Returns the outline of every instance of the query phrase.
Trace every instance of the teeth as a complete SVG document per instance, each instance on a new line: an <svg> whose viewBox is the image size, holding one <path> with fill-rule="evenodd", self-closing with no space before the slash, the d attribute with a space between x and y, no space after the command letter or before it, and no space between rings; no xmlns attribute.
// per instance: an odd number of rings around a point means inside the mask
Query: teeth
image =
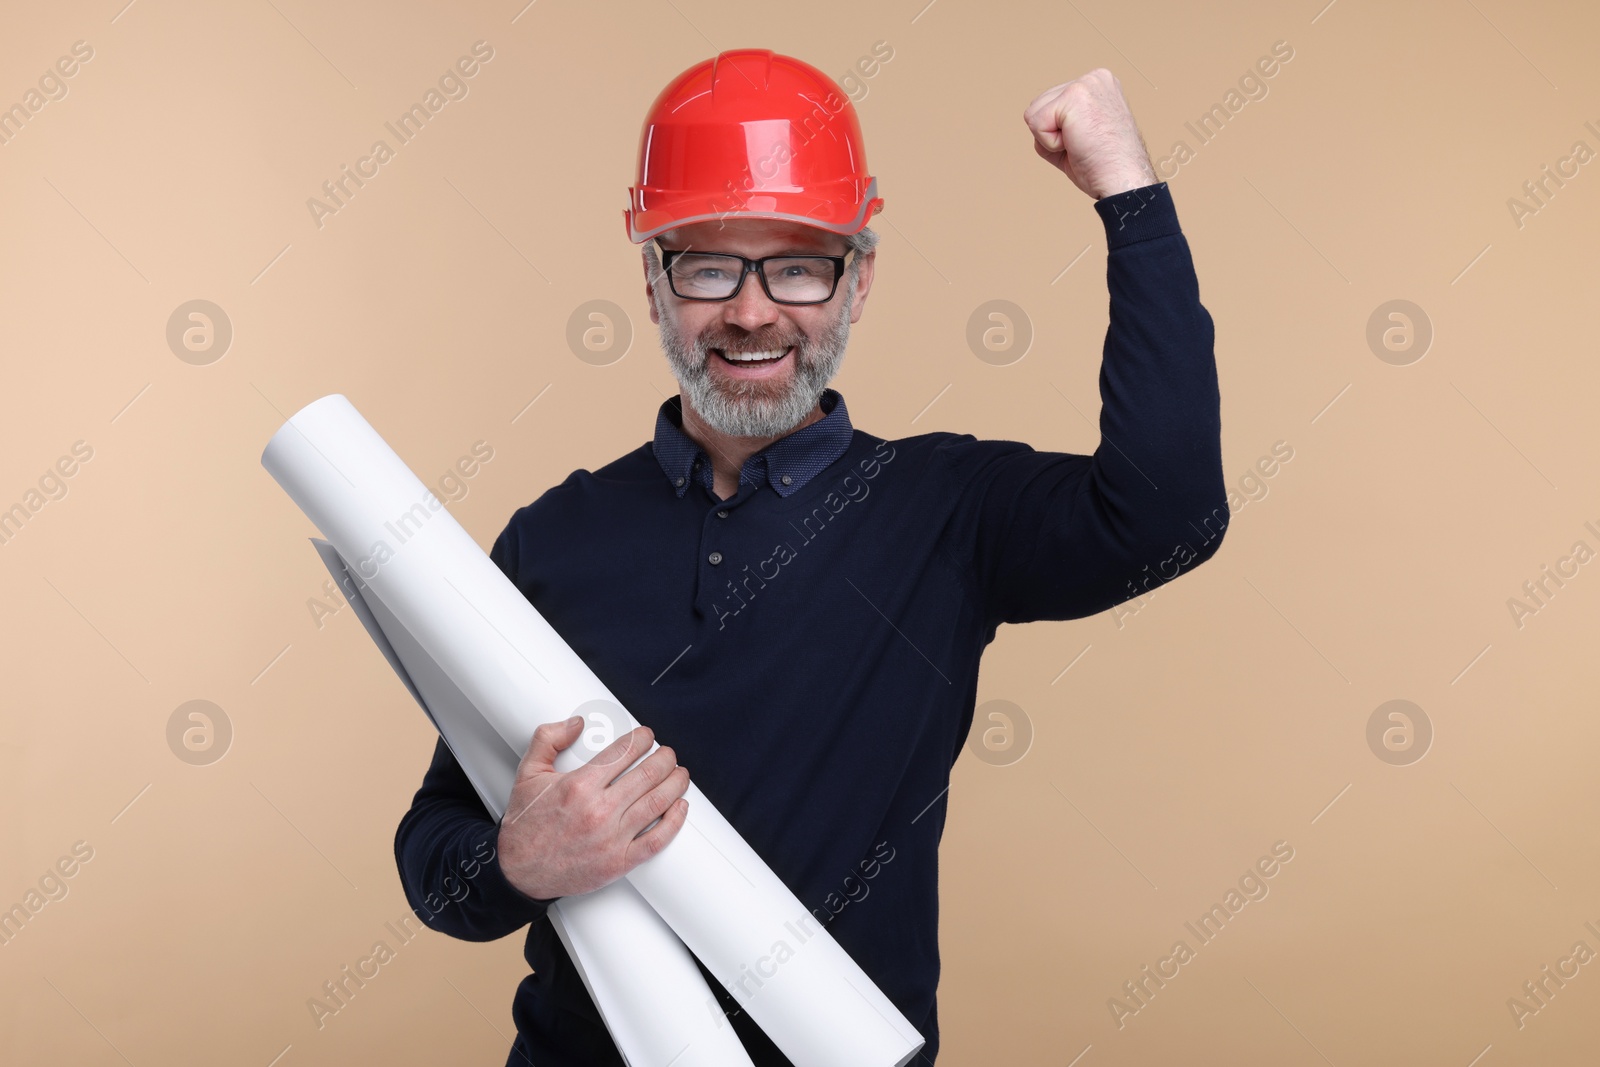
<svg viewBox="0 0 1600 1067"><path fill-rule="evenodd" d="M775 359L784 355L788 349L784 349L767 351L733 352L722 350L722 354L731 361L745 362Z"/></svg>

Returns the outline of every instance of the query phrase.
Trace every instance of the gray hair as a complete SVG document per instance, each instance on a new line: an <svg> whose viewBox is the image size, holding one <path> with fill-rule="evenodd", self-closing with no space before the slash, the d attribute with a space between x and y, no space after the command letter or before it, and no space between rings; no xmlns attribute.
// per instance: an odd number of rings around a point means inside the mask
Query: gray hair
<svg viewBox="0 0 1600 1067"><path fill-rule="evenodd" d="M856 234L840 234L847 241L847 251L856 252L845 271L852 294L858 283L861 258L875 251L880 235L869 227L865 227ZM653 287L661 280L662 274L659 256L653 240L644 242L643 250L649 271L649 284ZM671 238L675 236L675 232L669 229L659 236Z"/></svg>

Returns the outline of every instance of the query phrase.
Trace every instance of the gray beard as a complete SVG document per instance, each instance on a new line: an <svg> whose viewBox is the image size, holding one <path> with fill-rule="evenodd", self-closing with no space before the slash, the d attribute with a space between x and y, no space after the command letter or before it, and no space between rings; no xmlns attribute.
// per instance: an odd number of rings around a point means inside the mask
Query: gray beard
<svg viewBox="0 0 1600 1067"><path fill-rule="evenodd" d="M709 330L698 339L685 339L666 315L660 315L660 342L688 405L705 423L725 435L745 437L776 437L788 433L815 408L826 386L837 373L847 347L854 290L853 283L846 290L838 315L814 343L802 333L789 338L778 333L729 335ZM709 349L770 350L795 345L795 368L787 383L780 388L763 381L725 381L712 375L709 360L718 359Z"/></svg>

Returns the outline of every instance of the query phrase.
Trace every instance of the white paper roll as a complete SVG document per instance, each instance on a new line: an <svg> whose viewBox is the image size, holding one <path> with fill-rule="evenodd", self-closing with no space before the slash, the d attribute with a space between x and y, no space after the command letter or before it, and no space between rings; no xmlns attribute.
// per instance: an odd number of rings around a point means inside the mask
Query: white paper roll
<svg viewBox="0 0 1600 1067"><path fill-rule="evenodd" d="M545 912L629 1067L754 1067L682 941L624 877L593 892L559 899ZM336 548L315 536L311 541L366 631L437 729L496 822L505 814L521 757L492 728L378 597L368 598Z"/></svg>
<svg viewBox="0 0 1600 1067"><path fill-rule="evenodd" d="M754 1067L686 947L625 878L594 891L553 901L547 913L628 1067ZM368 597L348 565L329 542L313 538L313 544L370 636L445 740L489 812L498 822L505 813L520 756L494 731L426 651L376 596Z"/></svg>
<svg viewBox="0 0 1600 1067"><path fill-rule="evenodd" d="M538 724L562 721L582 707L590 724L579 741L558 755L555 767L566 772L586 761L637 722L343 396L336 393L308 404L274 435L261 462L354 569L369 598L381 601L509 747L520 754ZM692 783L686 825L666 848L626 876L635 890L720 981L796 1067L903 1067L924 1044L919 1033Z"/></svg>

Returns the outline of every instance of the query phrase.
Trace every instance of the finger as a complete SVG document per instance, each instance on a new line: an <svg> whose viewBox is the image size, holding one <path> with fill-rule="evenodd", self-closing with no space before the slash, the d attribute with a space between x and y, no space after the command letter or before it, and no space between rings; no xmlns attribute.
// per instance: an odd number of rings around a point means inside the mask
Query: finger
<svg viewBox="0 0 1600 1067"><path fill-rule="evenodd" d="M585 780L603 787L633 764L638 758L649 750L653 742L653 733L648 726L640 726L618 737L609 745L572 773L582 775Z"/></svg>
<svg viewBox="0 0 1600 1067"><path fill-rule="evenodd" d="M1036 144L1049 152L1059 152L1064 150L1064 138L1058 130L1041 130L1035 129L1034 134Z"/></svg>
<svg viewBox="0 0 1600 1067"><path fill-rule="evenodd" d="M542 724L535 729L525 752L521 758L516 773L517 780L539 773L553 771L553 764L557 753L574 743L581 733L582 717L576 715L562 722Z"/></svg>
<svg viewBox="0 0 1600 1067"><path fill-rule="evenodd" d="M625 810L639 798L659 784L672 773L677 764L675 751L667 746L660 746L626 772L621 774L606 786L607 801L613 804L618 811Z"/></svg>
<svg viewBox="0 0 1600 1067"><path fill-rule="evenodd" d="M628 837L635 837L668 812L675 801L682 797L687 790L690 780L687 768L680 765L673 768L652 788L644 792L623 811L619 820L619 827ZM625 777L631 778L635 776L631 774Z"/></svg>
<svg viewBox="0 0 1600 1067"><path fill-rule="evenodd" d="M1053 151L1060 150L1063 146L1062 134L1063 120L1061 108L1052 106L1024 118L1037 143Z"/></svg>
<svg viewBox="0 0 1600 1067"><path fill-rule="evenodd" d="M672 803L657 824L631 840L623 854L627 871L658 854L683 827L688 811L688 800L680 797Z"/></svg>
<svg viewBox="0 0 1600 1067"><path fill-rule="evenodd" d="M1068 128L1075 120L1073 99L1065 89L1052 103L1048 109L1036 115L1030 126L1037 142L1049 151L1064 151L1066 147L1066 136Z"/></svg>
<svg viewBox="0 0 1600 1067"><path fill-rule="evenodd" d="M1052 87L1039 93L1029 104L1024 113L1024 121L1032 127L1034 117L1046 108L1062 93L1071 82L1067 82Z"/></svg>

